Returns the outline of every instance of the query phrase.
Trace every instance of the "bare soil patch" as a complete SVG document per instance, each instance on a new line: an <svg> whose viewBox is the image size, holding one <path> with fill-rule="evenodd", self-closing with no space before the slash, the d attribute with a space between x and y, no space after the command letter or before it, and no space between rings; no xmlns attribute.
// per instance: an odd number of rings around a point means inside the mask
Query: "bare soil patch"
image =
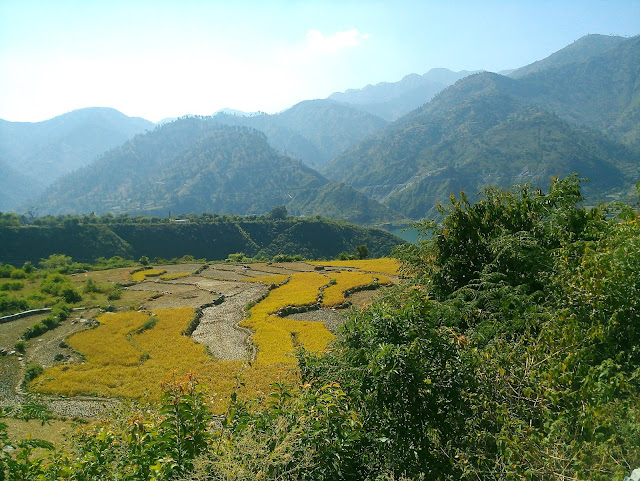
<svg viewBox="0 0 640 481"><path fill-rule="evenodd" d="M312 321L323 322L329 331L335 334L340 326L344 323L348 316L349 309L338 309L320 308L322 309L309 311L302 313L290 314L287 318L303 321Z"/></svg>
<svg viewBox="0 0 640 481"><path fill-rule="evenodd" d="M249 302L257 300L267 292L267 288L261 284L247 284L245 289L230 295L226 295L224 300L221 304L203 309L203 314L197 329L192 333L192 338L206 346L213 357L220 360L248 360L252 358L252 353L248 341L251 331L236 326L244 317L245 307Z"/></svg>

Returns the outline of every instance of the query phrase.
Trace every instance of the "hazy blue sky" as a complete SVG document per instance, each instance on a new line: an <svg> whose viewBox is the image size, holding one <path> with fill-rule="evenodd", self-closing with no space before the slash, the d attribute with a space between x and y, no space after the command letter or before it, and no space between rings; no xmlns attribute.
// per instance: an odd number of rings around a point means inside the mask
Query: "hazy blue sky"
<svg viewBox="0 0 640 481"><path fill-rule="evenodd" d="M580 1L547 0L477 1L326 1L216 1L194 0L157 1L81 0L0 0L0 118L15 121L40 121L74 109L92 106L106 106L154 121L189 113L207 115L225 107L248 111L277 112L305 99L323 98L334 92L385 81L396 81L410 73L423 73L436 66L456 70L501 70L522 66L544 57L589 33L614 34L628 36L640 34L640 0Z"/></svg>

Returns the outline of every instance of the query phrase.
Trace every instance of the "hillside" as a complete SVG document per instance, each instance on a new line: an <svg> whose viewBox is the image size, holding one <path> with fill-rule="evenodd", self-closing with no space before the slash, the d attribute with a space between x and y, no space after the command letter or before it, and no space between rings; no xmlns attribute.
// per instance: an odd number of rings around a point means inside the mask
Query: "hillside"
<svg viewBox="0 0 640 481"><path fill-rule="evenodd" d="M574 63L582 62L603 53L624 41L624 37L593 34L589 34L581 38L569 45L545 58L511 72L509 76L513 78L521 78L529 74Z"/></svg>
<svg viewBox="0 0 640 481"><path fill-rule="evenodd" d="M268 144L266 136L254 129L222 125L214 118L188 117L160 126L150 133L142 135L107 153L93 163L59 180L42 195L36 204L39 214L90 213L124 213L160 215L211 212L225 214L265 214L275 206L286 205L295 215L322 215L345 220L376 224L403 219L400 215L372 200L343 188L322 189L329 181L320 174L299 161L278 153Z"/></svg>
<svg viewBox="0 0 640 481"><path fill-rule="evenodd" d="M370 225L395 222L407 222L406 217L360 192L352 187L339 182L332 182L315 191L302 191L296 194L286 207L291 214L302 216L311 216L321 212L325 217L340 219L360 225Z"/></svg>
<svg viewBox="0 0 640 481"><path fill-rule="evenodd" d="M316 169L323 167L330 159L369 135L386 126L388 122L378 117L355 108L325 99L303 101L284 111L273 115L235 115L222 112L215 115L214 119L220 123L250 127L262 131L267 137L270 144L280 152L300 160L305 164Z"/></svg>
<svg viewBox="0 0 640 481"><path fill-rule="evenodd" d="M382 82L375 85L369 85L361 89L351 89L344 92L337 92L330 95L328 99L354 106L362 110L378 116L389 121L393 121L427 102L442 90L474 72L468 71L455 72L442 68L430 69L425 75L411 74L406 76L398 82Z"/></svg>
<svg viewBox="0 0 640 481"><path fill-rule="evenodd" d="M44 213L99 213L114 212L157 213L165 216L169 212L216 212L236 214L264 213L274 206L283 204L298 190L318 187L328 182L321 175L293 159L277 154L268 144L264 135L254 130L220 125L210 119L186 118L162 126L109 152L92 164L60 180L41 197L39 204Z"/></svg>
<svg viewBox="0 0 640 481"><path fill-rule="evenodd" d="M108 150L153 127L152 123L144 119L129 117L113 109L107 108L86 108L67 113L45 121L36 123L0 121L0 159L20 173L34 178L36 182L32 186L32 195L37 195L46 186L61 176L87 164Z"/></svg>
<svg viewBox="0 0 640 481"><path fill-rule="evenodd" d="M224 260L231 254L241 252L248 256L271 258L277 254L300 255L309 258L337 258L341 252L353 253L357 245L367 244L371 256L387 256L392 248L402 243L402 239L379 229L366 228L343 222L320 218L298 219L294 218L272 219L267 216L236 217L211 215L198 216L192 215L183 222L173 222L166 219L107 215L103 216L72 216L36 218L33 225L18 226L6 224L0 227L0 262L21 265L26 261L36 262L53 254L65 254L80 262L94 262L97 258L119 256L129 259L138 259L142 256L169 259L189 255L210 260Z"/></svg>
<svg viewBox="0 0 640 481"><path fill-rule="evenodd" d="M591 57L583 61L545 70L527 75L514 84L514 94L555 113L562 118L577 125L584 125L604 132L636 148L640 147L640 35L623 41L601 54Z"/></svg>
<svg viewBox="0 0 640 481"><path fill-rule="evenodd" d="M585 186L586 197L593 199L628 189L638 174L638 156L627 148L596 132L577 128L539 108L526 103L509 94L517 81L496 74L482 73L468 78L445 91L423 108L416 110L333 160L324 171L329 178L342 179L372 197L414 219L435 214L434 205L463 189L473 196L485 185L506 185L529 182L545 187L551 176L564 176L574 171L593 180Z"/></svg>
<svg viewBox="0 0 640 481"><path fill-rule="evenodd" d="M0 159L0 212L5 211L10 211L16 208L21 204L27 201L34 190L38 190L42 188L38 181L19 172L14 169Z"/></svg>

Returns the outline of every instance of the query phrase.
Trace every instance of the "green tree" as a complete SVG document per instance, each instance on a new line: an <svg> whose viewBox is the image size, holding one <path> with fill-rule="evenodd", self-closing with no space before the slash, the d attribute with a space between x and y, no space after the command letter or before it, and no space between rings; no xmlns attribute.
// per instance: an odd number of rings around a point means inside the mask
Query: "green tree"
<svg viewBox="0 0 640 481"><path fill-rule="evenodd" d="M369 255L369 251L367 245L363 244L359 245L358 244L355 248L357 258L360 259L366 259Z"/></svg>
<svg viewBox="0 0 640 481"><path fill-rule="evenodd" d="M273 220L283 220L287 218L288 214L287 210L285 206L277 206L272 208L269 214L269 217Z"/></svg>

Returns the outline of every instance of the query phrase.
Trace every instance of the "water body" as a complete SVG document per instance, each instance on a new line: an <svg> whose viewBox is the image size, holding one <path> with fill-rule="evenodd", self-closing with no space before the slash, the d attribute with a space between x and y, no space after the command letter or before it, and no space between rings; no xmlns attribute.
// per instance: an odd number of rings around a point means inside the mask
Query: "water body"
<svg viewBox="0 0 640 481"><path fill-rule="evenodd" d="M418 229L414 227L410 226L401 226L399 227L394 227L386 230L391 233L403 239L408 242L416 243L418 239Z"/></svg>

